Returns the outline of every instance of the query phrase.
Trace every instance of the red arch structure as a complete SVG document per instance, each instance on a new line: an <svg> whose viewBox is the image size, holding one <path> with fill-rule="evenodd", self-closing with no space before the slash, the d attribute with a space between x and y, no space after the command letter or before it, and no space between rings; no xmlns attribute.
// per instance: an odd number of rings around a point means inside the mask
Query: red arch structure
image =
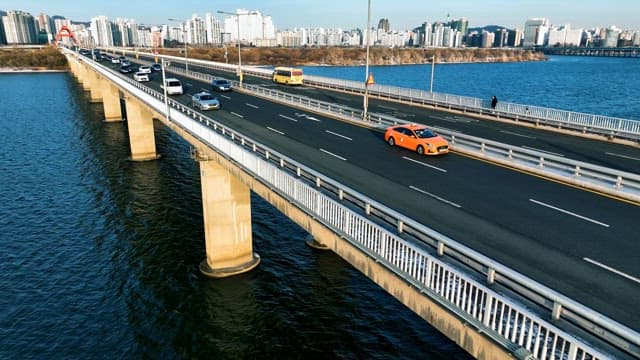
<svg viewBox="0 0 640 360"><path fill-rule="evenodd" d="M62 38L63 37L67 37L71 39L75 45L78 45L77 39L75 37L72 31L65 25L63 25L56 36L55 40L55 44L58 45L58 43Z"/></svg>

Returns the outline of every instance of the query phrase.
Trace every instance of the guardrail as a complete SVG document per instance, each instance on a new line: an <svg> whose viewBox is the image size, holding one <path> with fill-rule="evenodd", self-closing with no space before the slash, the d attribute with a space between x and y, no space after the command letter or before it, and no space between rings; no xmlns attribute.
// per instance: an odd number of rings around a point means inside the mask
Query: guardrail
<svg viewBox="0 0 640 360"><path fill-rule="evenodd" d="M569 320L564 325L571 327L576 324L591 334L635 356L640 356L640 334L548 288L369 198L205 116L174 100L167 100L172 109L170 121L201 140L289 200L301 209L320 221L435 301L448 308L476 328L515 353L522 347L538 359L604 359L610 357L566 332L515 301L493 290L498 284L549 311L554 320ZM166 113L162 94L130 79L114 73L90 61L85 61L93 68L160 113ZM459 264L465 264L469 273L458 270ZM485 287L480 279L486 279L493 288ZM449 265L449 261L456 262L458 266Z"/></svg>
<svg viewBox="0 0 640 360"><path fill-rule="evenodd" d="M368 87L369 96L408 103L414 105L429 106L468 113L494 117L502 119L532 123L537 126L544 125L556 128L570 129L584 133L592 133L611 138L615 137L635 141L640 141L640 120L627 119L541 107L537 106L503 102L499 102L494 110L490 107L490 101L477 98L431 92L414 89L375 84ZM305 84L318 87L358 94L364 94L365 86L362 82L305 75ZM205 67L229 72L237 70L237 65L224 64L190 58L190 63ZM243 74L266 78L271 78L271 70L252 66L243 66ZM180 62L183 58L166 55L155 55L147 53L138 53L148 56L156 56L171 59Z"/></svg>

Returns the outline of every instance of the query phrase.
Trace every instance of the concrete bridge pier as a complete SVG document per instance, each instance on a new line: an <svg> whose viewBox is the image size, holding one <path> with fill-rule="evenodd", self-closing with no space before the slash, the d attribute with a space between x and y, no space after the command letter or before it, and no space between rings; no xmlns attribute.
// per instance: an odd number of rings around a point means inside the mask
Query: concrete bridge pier
<svg viewBox="0 0 640 360"><path fill-rule="evenodd" d="M118 88L114 86L111 82L103 78L100 79L99 86L101 92L104 111L105 117L104 122L119 122L124 121L121 107L120 96Z"/></svg>
<svg viewBox="0 0 640 360"><path fill-rule="evenodd" d="M127 97L126 102L127 120L131 152L130 160L135 161L148 161L158 159L160 156L156 153L156 149L154 133L153 114L149 108L141 103L133 97Z"/></svg>
<svg viewBox="0 0 640 360"><path fill-rule="evenodd" d="M87 69L86 72L86 84L88 85L90 96L89 103L98 103L102 102L102 92L100 89L100 85L101 81L99 79L99 75L94 71Z"/></svg>
<svg viewBox="0 0 640 360"><path fill-rule="evenodd" d="M200 271L207 276L217 278L230 276L250 271L258 265L260 261L259 255L253 252L252 243L251 209L250 200L250 189L230 172L215 161L198 158L200 169L204 225L205 233L206 257L199 265Z"/></svg>

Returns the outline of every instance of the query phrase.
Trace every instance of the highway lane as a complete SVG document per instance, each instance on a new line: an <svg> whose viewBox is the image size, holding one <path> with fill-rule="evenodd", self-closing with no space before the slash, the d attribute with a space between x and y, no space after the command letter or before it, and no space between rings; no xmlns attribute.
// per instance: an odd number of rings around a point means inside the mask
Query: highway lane
<svg viewBox="0 0 640 360"><path fill-rule="evenodd" d="M469 116L382 100L370 99L369 104L369 112L389 115L403 120L416 122L447 129L520 147L620 170L635 173L640 173L640 148L601 140L583 138L551 131L480 119ZM290 87L273 83L268 80L249 76L245 76L244 82L275 88L279 90L328 102L336 103L358 109L362 108L362 97L349 94L319 89L307 86L295 87ZM236 78L235 74L221 71L217 71L191 64L189 68L193 71L199 71L231 79ZM184 66L179 62L173 62L173 66Z"/></svg>
<svg viewBox="0 0 640 360"><path fill-rule="evenodd" d="M637 278L640 273L638 255L624 256L619 254L639 254L633 220L640 218L638 207L453 154L442 157L420 157L408 151L389 147L384 143L381 133L311 114L236 92L219 94L224 109L208 115L265 144L340 181L502 263L515 269L587 305L629 324L639 324L637 313L634 317L635 301L640 295L638 283L600 266L596 262ZM190 93L209 86L185 78L184 83L190 83ZM611 298L615 298L615 309L610 306ZM189 95L178 97L187 101Z"/></svg>

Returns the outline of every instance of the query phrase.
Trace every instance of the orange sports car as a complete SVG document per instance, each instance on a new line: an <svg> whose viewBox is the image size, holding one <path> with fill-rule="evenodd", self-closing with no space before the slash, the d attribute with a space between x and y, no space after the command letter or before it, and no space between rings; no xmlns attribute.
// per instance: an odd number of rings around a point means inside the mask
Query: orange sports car
<svg viewBox="0 0 640 360"><path fill-rule="evenodd" d="M386 129L384 136L385 141L392 146L397 145L415 151L421 155L433 155L444 154L449 152L448 142L443 138L422 125L412 124L392 126Z"/></svg>

